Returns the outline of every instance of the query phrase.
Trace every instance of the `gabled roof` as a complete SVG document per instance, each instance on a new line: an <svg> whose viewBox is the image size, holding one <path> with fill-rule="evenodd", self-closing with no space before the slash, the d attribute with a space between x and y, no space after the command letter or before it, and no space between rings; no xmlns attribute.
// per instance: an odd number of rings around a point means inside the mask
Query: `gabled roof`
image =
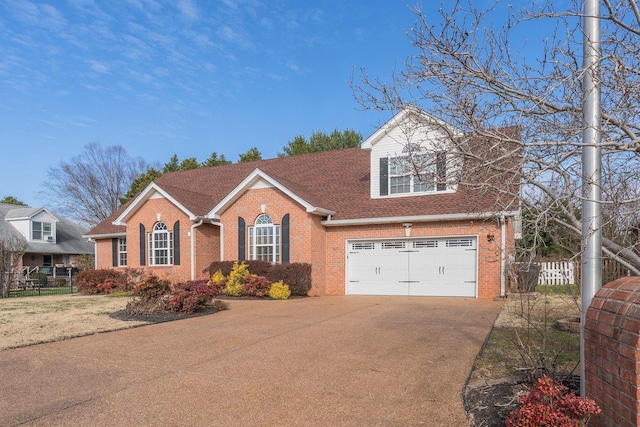
<svg viewBox="0 0 640 427"><path fill-rule="evenodd" d="M87 229L63 217L55 215L45 208L36 208L26 207L8 204L0 204L0 237L8 237L18 239L25 242L26 246L26 253L67 254L94 254L94 244L87 242L83 235ZM56 243L38 242L30 242L9 222L20 220L29 220L39 213L45 211L57 222L56 227Z"/></svg>
<svg viewBox="0 0 640 427"><path fill-rule="evenodd" d="M370 198L370 151L357 147L274 159L172 172L163 175L157 180L152 188L170 196L171 200L193 218L210 217L214 219L257 179L262 179L296 200L309 211L331 216L333 220L381 219L411 217L440 216L444 219L452 215L468 213L479 217L495 211L496 198L488 197L486 193L475 192L461 185L456 192L373 199ZM125 226L112 224L119 217L126 218L126 213L133 209L130 203L120 209L88 233L88 237L102 237L125 233ZM134 200L142 201L147 196L141 195Z"/></svg>
<svg viewBox="0 0 640 427"><path fill-rule="evenodd" d="M409 105L404 107L396 114L360 144L362 149L370 149L379 141L389 134L393 129L406 124L413 118L423 127L425 123L444 131L449 134L458 136L462 135L462 131L441 120L414 106ZM415 125L410 126L414 127Z"/></svg>
<svg viewBox="0 0 640 427"><path fill-rule="evenodd" d="M159 187L156 183L152 182L137 196L136 196L132 202L127 205L113 221L113 225L126 225L127 220L129 219L141 204L158 194L162 197L167 199L193 220L197 218L193 213L169 193L171 189L169 186L169 191ZM190 197L197 197L197 194L194 194Z"/></svg>
<svg viewBox="0 0 640 427"><path fill-rule="evenodd" d="M19 206L15 209L11 209L5 214L4 219L8 221L15 220L27 220L31 219L40 213L44 212L50 216L56 223L60 220L58 218L45 208L41 207L39 208L23 207Z"/></svg>
<svg viewBox="0 0 640 427"><path fill-rule="evenodd" d="M293 190L297 188L300 193L305 193L305 189L294 183L289 181L286 186L259 169L256 169L248 176L215 206L207 215L208 218L214 219L218 219L223 211L234 202L246 191L258 182L262 181L269 185L278 189L304 207L307 212L324 216L336 214L332 211L310 203L300 196Z"/></svg>

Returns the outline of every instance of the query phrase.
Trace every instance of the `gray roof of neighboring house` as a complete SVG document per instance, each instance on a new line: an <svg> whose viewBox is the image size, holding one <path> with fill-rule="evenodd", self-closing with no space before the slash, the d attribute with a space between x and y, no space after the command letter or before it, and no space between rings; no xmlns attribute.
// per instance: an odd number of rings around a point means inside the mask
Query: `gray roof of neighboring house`
<svg viewBox="0 0 640 427"><path fill-rule="evenodd" d="M41 242L27 242L26 253L65 254L94 254L94 244L81 237L88 231L86 228L58 215L54 215L58 221L56 224L56 244ZM10 223L5 219L11 219L28 218L42 209L0 203L0 238L9 236L26 241L20 232Z"/></svg>

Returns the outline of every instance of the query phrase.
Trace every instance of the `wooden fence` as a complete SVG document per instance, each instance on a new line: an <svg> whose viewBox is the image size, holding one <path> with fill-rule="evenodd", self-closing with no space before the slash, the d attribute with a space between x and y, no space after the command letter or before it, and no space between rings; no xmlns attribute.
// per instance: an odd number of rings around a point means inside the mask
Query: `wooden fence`
<svg viewBox="0 0 640 427"><path fill-rule="evenodd" d="M535 262L541 267L538 284L545 285L556 285L577 284L581 282L581 263L578 261L547 261L543 262ZM603 259L602 273L603 285L621 277L630 276L630 271L612 259Z"/></svg>

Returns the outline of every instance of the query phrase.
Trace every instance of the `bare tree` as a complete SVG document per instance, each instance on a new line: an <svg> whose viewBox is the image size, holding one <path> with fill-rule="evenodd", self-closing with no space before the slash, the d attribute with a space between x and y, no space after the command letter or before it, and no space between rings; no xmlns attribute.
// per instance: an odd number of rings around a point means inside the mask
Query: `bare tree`
<svg viewBox="0 0 640 427"><path fill-rule="evenodd" d="M128 155L123 147L117 145L104 148L99 143L92 143L85 146L84 152L77 156L73 157L67 162L61 162L58 167L50 168L48 172L48 182L44 184L43 196L60 212L89 226L95 225L105 219L119 207L121 197L125 195L134 179L147 169L147 163L140 158L133 158Z"/></svg>
<svg viewBox="0 0 640 427"><path fill-rule="evenodd" d="M0 237L0 289L3 297L7 297L9 292L9 287L22 265L22 258L25 252L27 244L25 240L17 235L9 233Z"/></svg>
<svg viewBox="0 0 640 427"><path fill-rule="evenodd" d="M532 2L531 8L520 10L498 2L492 8L477 10L470 1L458 1L448 10L430 2L414 9L416 24L407 34L417 53L387 80L370 78L364 69L352 85L355 96L364 107L380 110L397 110L414 104L431 114L421 116L420 124L439 129L448 141L452 152L464 160L465 166L457 177L461 183L482 189L515 175L515 169L508 170L505 158L511 156L523 187L509 196L517 199L528 211L528 225L541 233L549 231L568 238L569 249L578 255L581 230L581 160L583 122L582 117L582 52L581 9L578 1L572 0L565 10L555 10L552 1ZM603 233L603 254L616 260L635 274L640 274L640 258L638 250L638 230L640 211L638 180L640 144L640 10L636 0L605 0L602 24L602 60L599 65L602 102L601 146L603 155L602 185L604 222ZM517 126L518 133L495 131L505 126ZM479 180L486 175L493 176L493 181ZM472 144L468 141L485 141L484 145ZM494 22L505 22L501 27L494 27Z"/></svg>

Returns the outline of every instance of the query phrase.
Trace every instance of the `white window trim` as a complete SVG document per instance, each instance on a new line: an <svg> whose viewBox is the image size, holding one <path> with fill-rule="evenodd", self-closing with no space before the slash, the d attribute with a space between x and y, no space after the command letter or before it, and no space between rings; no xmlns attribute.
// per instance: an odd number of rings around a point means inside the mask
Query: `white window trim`
<svg viewBox="0 0 640 427"><path fill-rule="evenodd" d="M118 238L118 266L125 267L127 266L127 249L126 238Z"/></svg>
<svg viewBox="0 0 640 427"><path fill-rule="evenodd" d="M173 265L173 233L169 231L163 222L157 222L154 226L152 231L148 234L149 256L149 266L169 266ZM166 257L167 261L166 263L160 263L159 260ZM166 241L166 247L160 245ZM166 256L162 253L165 251L167 252Z"/></svg>
<svg viewBox="0 0 640 427"><path fill-rule="evenodd" d="M442 193L453 192L455 191L448 182L449 171L445 171L445 178L446 188L443 190L438 190L438 156L442 151L418 149L414 148L411 150L403 150L403 155L393 156L388 156L388 195L385 197L394 197L414 195L420 195ZM422 156L427 155L433 158L433 166L430 172L433 176L432 181L428 182L419 180L411 160L412 155ZM409 191L393 192L394 187L393 182L393 178L409 178ZM393 166L398 163L406 165L403 173L392 173ZM416 186L421 184L426 185L433 189L421 190L416 190Z"/></svg>
<svg viewBox="0 0 640 427"><path fill-rule="evenodd" d="M248 235L249 259L252 260L262 259L274 263L280 263L280 252L281 240L280 225L275 225L269 214L261 214L256 219L254 226L248 227ZM270 243L264 244L257 244L258 233L258 229L271 229L266 234L266 236L271 236L272 240ZM266 248L271 247L271 259L258 258L258 247Z"/></svg>

